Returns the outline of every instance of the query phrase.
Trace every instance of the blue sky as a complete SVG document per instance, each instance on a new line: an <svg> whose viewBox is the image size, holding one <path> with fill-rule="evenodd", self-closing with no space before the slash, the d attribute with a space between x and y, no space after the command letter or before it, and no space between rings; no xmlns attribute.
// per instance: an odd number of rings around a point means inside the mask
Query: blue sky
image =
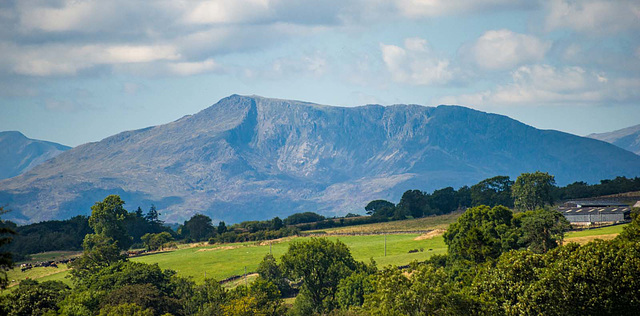
<svg viewBox="0 0 640 316"><path fill-rule="evenodd" d="M569 1L369 0L294 1L282 0L149 0L145 1L11 0L0 3L0 130L19 130L29 137L53 141L73 146L102 139L118 132L166 123L200 110L231 94L250 94L342 106L408 103L427 105L455 104L506 115L539 128L555 129L580 135L609 131L640 123L640 1Z"/></svg>

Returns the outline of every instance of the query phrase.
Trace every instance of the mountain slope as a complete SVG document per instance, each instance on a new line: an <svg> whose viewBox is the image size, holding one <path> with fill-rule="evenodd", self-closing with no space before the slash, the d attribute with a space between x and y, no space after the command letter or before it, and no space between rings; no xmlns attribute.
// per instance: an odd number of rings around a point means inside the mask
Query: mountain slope
<svg viewBox="0 0 640 316"><path fill-rule="evenodd" d="M457 106L422 107L417 105L369 106L350 108L325 106L302 102L233 95L194 115L187 116L168 124L118 134L98 142L78 146L18 177L0 182L0 201L9 203L16 221L35 221L89 213L89 206L109 194L120 194L132 210L139 205L146 208L153 202L167 221L181 221L199 211L217 220L235 221L270 218L302 211L316 211L331 215L359 212L368 201L381 198L397 201L406 189L432 190L446 186L469 185L488 177L503 174L512 176L538 170L549 171L561 185L577 180L596 181L621 175L640 176L640 157L607 143L555 131L538 130L504 116L489 114Z"/></svg>
<svg viewBox="0 0 640 316"><path fill-rule="evenodd" d="M55 143L45 141L30 139L19 132L15 131L0 132L0 179L11 178L29 170L45 161L54 157L71 148L70 147Z"/></svg>
<svg viewBox="0 0 640 316"><path fill-rule="evenodd" d="M607 133L593 134L588 135L587 137L604 141L610 143L639 155L640 155L640 124L637 125Z"/></svg>

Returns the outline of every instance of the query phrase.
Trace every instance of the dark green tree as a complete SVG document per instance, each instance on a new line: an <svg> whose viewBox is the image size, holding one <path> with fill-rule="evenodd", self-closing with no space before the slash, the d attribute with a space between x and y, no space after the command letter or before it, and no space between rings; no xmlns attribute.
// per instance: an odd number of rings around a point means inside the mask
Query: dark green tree
<svg viewBox="0 0 640 316"><path fill-rule="evenodd" d="M158 250L168 243L173 241L173 237L167 232L163 232L155 234L148 233L142 236L142 240L147 250L152 251Z"/></svg>
<svg viewBox="0 0 640 316"><path fill-rule="evenodd" d="M0 220L0 289L5 288L8 282L6 271L13 267L13 261L11 252L4 251L12 240L12 235L16 235L14 230L9 223L3 220ZM9 211L4 209L4 207L0 206L0 215L7 213Z"/></svg>
<svg viewBox="0 0 640 316"><path fill-rule="evenodd" d="M69 287L60 281L47 281L40 283L34 280L27 279L22 281L14 291L8 293L7 307L7 313L4 315L13 316L48 315L54 314L58 310L57 305L69 292Z"/></svg>
<svg viewBox="0 0 640 316"><path fill-rule="evenodd" d="M552 206L553 202L552 190L555 186L555 181L554 176L538 171L531 173L523 173L518 177L512 187L512 193L514 200L515 209L527 211L535 210L543 207L548 204Z"/></svg>
<svg viewBox="0 0 640 316"><path fill-rule="evenodd" d="M383 200L375 200L370 202L365 206L365 210L366 214L373 216L389 217L393 216L395 205L389 201Z"/></svg>
<svg viewBox="0 0 640 316"><path fill-rule="evenodd" d="M418 218L431 213L429 209L429 196L423 192L419 190L409 190L404 192L402 197L396 208L402 209L409 215L415 218Z"/></svg>
<svg viewBox="0 0 640 316"><path fill-rule="evenodd" d="M319 313L333 309L335 305L335 294L339 281L356 271L357 265L346 245L338 240L335 243L323 238L312 238L305 241L295 241L291 243L287 252L282 257L281 261L286 275L291 279L301 279L303 283L303 290L297 299L308 299L311 305L312 310Z"/></svg>
<svg viewBox="0 0 640 316"><path fill-rule="evenodd" d="M551 249L556 248L562 241L564 237L564 232L570 228L570 224L564 216L555 210L547 209L540 209L535 211L529 211L522 213L517 216L521 222L522 240L523 246L536 253L544 253Z"/></svg>
<svg viewBox="0 0 640 316"><path fill-rule="evenodd" d="M469 209L452 224L444 235L445 242L448 246L449 256L454 260L464 260L476 263L481 263L499 257L502 252L511 249L516 245L510 240L514 233L512 223L513 214L509 209L503 206L498 206L491 208L487 206L478 206Z"/></svg>
<svg viewBox="0 0 640 316"><path fill-rule="evenodd" d="M283 295L287 295L291 293L292 289L290 284L285 278L281 267L277 263L275 258L271 254L267 254L260 263L256 271L260 276L262 278L274 284Z"/></svg>
<svg viewBox="0 0 640 316"><path fill-rule="evenodd" d="M274 217L271 221L270 229L273 230L278 230L284 227L284 222L278 217Z"/></svg>
<svg viewBox="0 0 640 316"><path fill-rule="evenodd" d="M498 176L490 178L481 181L470 188L472 204L474 206L483 205L487 205L491 207L501 205L508 207L513 207L513 199L511 195L512 187L514 183L508 176Z"/></svg>
<svg viewBox="0 0 640 316"><path fill-rule="evenodd" d="M132 243L132 237L128 234L125 222L129 214L122 206L126 203L117 195L109 195L101 202L97 202L91 207L92 213L89 219L89 224L96 234L113 240L119 248L125 250L129 248Z"/></svg>
<svg viewBox="0 0 640 316"><path fill-rule="evenodd" d="M430 206L433 211L433 214L424 214L427 215L434 215L447 214L455 211L458 207L457 192L451 187L447 187L442 189L436 190L431 194L429 201Z"/></svg>
<svg viewBox="0 0 640 316"><path fill-rule="evenodd" d="M201 241L206 240L214 235L214 229L211 218L205 215L201 214L196 214L187 221L185 221L181 231L183 238L190 240L197 241Z"/></svg>
<svg viewBox="0 0 640 316"><path fill-rule="evenodd" d="M217 232L218 234L222 234L226 232L228 230L224 221L220 221L217 227Z"/></svg>

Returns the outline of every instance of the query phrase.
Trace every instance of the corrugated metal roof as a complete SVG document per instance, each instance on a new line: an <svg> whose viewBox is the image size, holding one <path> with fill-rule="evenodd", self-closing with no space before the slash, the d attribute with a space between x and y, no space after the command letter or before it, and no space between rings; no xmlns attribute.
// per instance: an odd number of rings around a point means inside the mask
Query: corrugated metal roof
<svg viewBox="0 0 640 316"><path fill-rule="evenodd" d="M558 209L559 212L565 214L576 213L580 214L581 213L594 212L605 213L613 213L611 214L620 213L624 213L632 211L630 207L609 207L605 208L599 207L580 207L582 208L575 207L570 208L562 208Z"/></svg>

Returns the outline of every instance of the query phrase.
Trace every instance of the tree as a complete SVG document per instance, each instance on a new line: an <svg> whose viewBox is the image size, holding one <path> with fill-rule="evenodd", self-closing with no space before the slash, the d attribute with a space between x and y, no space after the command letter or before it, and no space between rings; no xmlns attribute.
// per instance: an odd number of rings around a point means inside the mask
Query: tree
<svg viewBox="0 0 640 316"><path fill-rule="evenodd" d="M435 215L446 214L450 213L454 211L458 208L457 192L451 187L447 187L442 189L436 190L432 193L429 200L431 208L434 210L434 214L424 214L427 215Z"/></svg>
<svg viewBox="0 0 640 316"><path fill-rule="evenodd" d="M558 241L562 241L565 232L570 228L570 224L564 216L555 210L545 209L541 209L534 211L530 211L519 214L518 218L521 220L522 240L525 247L536 253L544 253L558 246Z"/></svg>
<svg viewBox="0 0 640 316"><path fill-rule="evenodd" d="M227 232L227 228L225 223L224 221L220 221L218 225L217 230L218 234L222 234L226 232Z"/></svg>
<svg viewBox="0 0 640 316"><path fill-rule="evenodd" d="M284 223L287 225L294 225L298 224L316 222L321 221L325 219L325 217L316 213L312 212L305 212L301 213L296 213L291 215L284 219Z"/></svg>
<svg viewBox="0 0 640 316"><path fill-rule="evenodd" d="M403 209L407 214L415 218L423 217L422 216L429 213L429 205L428 200L429 196L423 192L419 190L409 190L404 192L399 203L398 202L397 208Z"/></svg>
<svg viewBox="0 0 640 316"><path fill-rule="evenodd" d="M410 276L406 276L403 272L394 267L385 269L377 277L374 283L374 292L365 298L364 307L366 314L375 315L467 315L472 314L474 303L467 295L463 295L455 282L451 282L443 268L435 268L430 265L422 265L410 271Z"/></svg>
<svg viewBox="0 0 640 316"><path fill-rule="evenodd" d="M40 283L34 280L27 279L20 282L17 288L8 294L8 316L36 315L53 314L57 311L57 305L69 293L69 287L60 281L47 281Z"/></svg>
<svg viewBox="0 0 640 316"><path fill-rule="evenodd" d="M512 221L513 214L510 210L503 206L498 206L491 208L483 205L468 209L463 215L458 218L456 222L450 225L447 231L444 235L445 242L448 246L448 251L451 258L455 260L467 260L476 263L481 263L499 257L502 252L511 249L514 245L510 237L514 234L513 230Z"/></svg>
<svg viewBox="0 0 640 316"><path fill-rule="evenodd" d="M149 210L145 216L145 218L148 222L157 223L161 223L163 222L159 220L159 213L158 213L156 208L155 205L152 204Z"/></svg>
<svg viewBox="0 0 640 316"><path fill-rule="evenodd" d="M514 183L508 176L497 176L483 180L470 188L472 203L473 206L483 205L487 205L491 207L501 205L508 207L513 207L513 199L511 195L512 187Z"/></svg>
<svg viewBox="0 0 640 316"><path fill-rule="evenodd" d="M312 238L305 241L295 241L291 243L287 252L282 256L281 261L286 275L291 279L301 279L303 282L303 290L297 299L309 299L312 309L316 312L322 313L323 311L330 310L334 307L335 294L339 281L352 273L358 267L346 245L338 240L334 243L324 238Z"/></svg>
<svg viewBox="0 0 640 316"><path fill-rule="evenodd" d="M374 284L375 276L364 272L357 272L341 280L337 288L336 299L337 305L342 309L347 310L352 307L359 307L363 305L366 296L374 292Z"/></svg>
<svg viewBox="0 0 640 316"><path fill-rule="evenodd" d="M287 295L291 293L292 289L290 284L285 278L283 274L282 268L278 265L275 258L271 254L267 254L260 263L256 271L260 276L262 278L274 284L283 295Z"/></svg>
<svg viewBox="0 0 640 316"><path fill-rule="evenodd" d="M278 230L284 227L284 222L278 217L274 217L271 221L270 229L273 230Z"/></svg>
<svg viewBox="0 0 640 316"><path fill-rule="evenodd" d="M12 253L4 251L0 253L0 290L7 286L8 281L6 271L13 267ZM12 240L11 235L15 235L15 232L7 222L3 220L0 220L0 249L4 249ZM4 207L0 206L0 215L7 213L9 211L4 209Z"/></svg>
<svg viewBox="0 0 640 316"><path fill-rule="evenodd" d="M373 216L392 217L395 208L394 204L388 201L384 200L375 200L368 203L365 207L366 214Z"/></svg>
<svg viewBox="0 0 640 316"><path fill-rule="evenodd" d="M552 191L555 185L555 181L554 176L538 171L534 173L523 173L518 177L512 187L512 194L515 200L514 203L515 208L519 210L530 211L540 208L542 208L547 204L553 204Z"/></svg>
<svg viewBox="0 0 640 316"><path fill-rule="evenodd" d="M132 239L128 234L125 223L128 213L123 206L126 203L117 195L109 195L101 202L97 202L91 207L92 213L89 219L89 224L96 234L107 238L111 238L117 244L118 248L125 250L129 248L132 243Z"/></svg>
<svg viewBox="0 0 640 316"><path fill-rule="evenodd" d="M181 231L183 237L190 240L199 241L206 240L214 235L214 228L212 224L212 220L208 216L201 214L196 214L187 221L185 221Z"/></svg>
<svg viewBox="0 0 640 316"><path fill-rule="evenodd" d="M142 240L146 248L150 251L154 251L162 248L166 244L173 241L173 237L167 232L163 232L155 234L148 233L142 236Z"/></svg>
<svg viewBox="0 0 640 316"><path fill-rule="evenodd" d="M98 234L86 234L83 244L84 251L82 256L71 263L72 268L71 272L74 282L78 282L87 277L87 275L94 273L105 267L120 261L126 260L126 257L122 255L120 250L112 239Z"/></svg>

